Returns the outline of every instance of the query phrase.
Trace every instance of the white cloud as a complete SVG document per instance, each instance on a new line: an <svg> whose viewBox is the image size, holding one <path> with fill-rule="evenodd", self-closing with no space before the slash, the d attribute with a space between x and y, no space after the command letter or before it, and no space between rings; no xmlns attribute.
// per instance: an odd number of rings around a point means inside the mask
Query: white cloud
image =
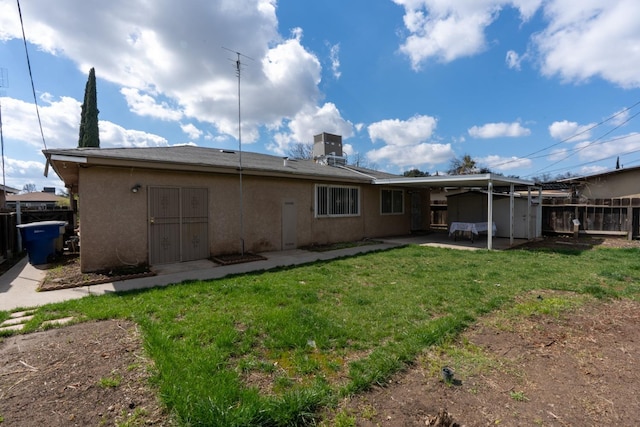
<svg viewBox="0 0 640 427"><path fill-rule="evenodd" d="M516 169L521 169L528 168L532 166L532 160L525 158L521 158L513 156L511 157L504 157L496 155L492 155L485 157L479 158L477 162L485 166L492 170L502 171L506 171Z"/></svg>
<svg viewBox="0 0 640 427"><path fill-rule="evenodd" d="M549 132L552 138L563 141L572 142L580 141L588 139L592 136L590 130L595 124L579 125L578 123L565 120L562 121L556 121L549 126Z"/></svg>
<svg viewBox="0 0 640 427"><path fill-rule="evenodd" d="M45 93L40 97L39 110L42 126L42 131L47 148L57 148L77 146L81 105L77 100L69 97L54 98L49 94ZM36 108L34 104L7 97L2 98L3 132L5 138L20 141L35 149L42 150L44 145L36 113Z"/></svg>
<svg viewBox="0 0 640 427"><path fill-rule="evenodd" d="M47 149L77 147L81 102L69 97L54 98L45 93L41 98L39 111L42 123L45 141ZM44 149L34 105L23 101L10 98L2 98L3 112L3 133L5 138L25 143L37 151ZM168 144L164 137L136 130L130 130L105 120L99 120L99 127L101 147L156 146L163 146Z"/></svg>
<svg viewBox="0 0 640 427"><path fill-rule="evenodd" d="M372 150L367 153L367 158L373 162L386 163L401 167L419 164L432 166L450 160L454 155L450 144L436 144L426 142L432 137L438 122L434 117L417 115L405 121L397 119L390 119L374 123L368 126L369 136L373 142L381 141L386 144L381 148Z"/></svg>
<svg viewBox="0 0 640 427"><path fill-rule="evenodd" d="M405 167L419 165L427 165L432 166L449 161L454 155L453 151L450 144L438 144L420 143L420 144L409 146L403 146L387 145L379 149L370 150L367 154L367 158L373 162L388 163L400 167Z"/></svg>
<svg viewBox="0 0 640 427"><path fill-rule="evenodd" d="M337 44L330 46L330 55L331 67L333 75L338 80L341 76L339 55L340 51L340 45L338 42Z"/></svg>
<svg viewBox="0 0 640 427"><path fill-rule="evenodd" d="M159 102L149 94L142 94L139 90L131 88L122 88L120 91L124 97L132 112L141 116L146 116L169 121L177 121L182 118L183 114L180 110L170 107L167 102Z"/></svg>
<svg viewBox="0 0 640 427"><path fill-rule="evenodd" d="M505 61L507 64L508 68L513 69L520 70L521 68L521 63L524 58L522 57L516 52L512 50L509 50L506 55Z"/></svg>
<svg viewBox="0 0 640 427"><path fill-rule="evenodd" d="M578 8L575 2L562 0L491 0L446 1L442 0L392 0L405 8L404 25L409 34L399 50L409 57L414 69L419 69L422 64L431 59L447 62L481 53L487 48L486 30L497 18L504 8L512 7L519 10L521 20L526 21L539 10L543 10L546 27L531 36L531 45L527 53L521 56L512 50L508 51L506 61L509 68L518 69L524 57L540 64L542 73L548 76L558 76L566 82L581 82L597 77L626 88L640 87L640 56L636 50L640 42L640 27L637 23L637 18L640 14L640 3L636 0L591 0L580 3Z"/></svg>
<svg viewBox="0 0 640 427"><path fill-rule="evenodd" d="M611 124L614 126L621 126L625 125L630 118L629 110L627 109L623 109L613 114L612 117Z"/></svg>
<svg viewBox="0 0 640 427"><path fill-rule="evenodd" d="M344 120L335 104L331 103L327 103L320 107L311 107L296 114L294 118L289 121L286 126L287 129L276 133L274 137L274 141L267 148L277 154L286 155L291 144L298 143L313 143L313 136L325 132L341 135L344 141L354 135L354 126L351 122Z"/></svg>
<svg viewBox="0 0 640 427"><path fill-rule="evenodd" d="M142 131L126 129L118 125L111 122L101 120L99 123L100 139L100 145L102 148L115 147L151 147L168 146L167 140L160 136Z"/></svg>
<svg viewBox="0 0 640 427"><path fill-rule="evenodd" d="M425 141L431 137L437 125L437 120L431 116L416 115L408 120L390 119L374 123L368 126L369 137L374 141L381 140L387 144L395 146L405 146L414 145Z"/></svg>
<svg viewBox="0 0 640 427"><path fill-rule="evenodd" d="M600 141L596 142L586 141L576 144L575 149L578 150L579 157L581 161L593 161L603 159L612 159L615 163L615 158L622 155L640 152L640 133L630 133L630 134L619 136L606 141Z"/></svg>
<svg viewBox="0 0 640 427"><path fill-rule="evenodd" d="M194 124L190 123L188 124L181 124L181 128L184 133L188 135L190 139L196 140L203 136L203 131L197 128Z"/></svg>
<svg viewBox="0 0 640 427"><path fill-rule="evenodd" d="M278 126L300 113L317 107L322 97L319 88L322 68L317 57L302 45L302 29L294 29L288 37L279 35L275 0L234 0L177 2L166 0L151 2L127 2L123 0L78 3L74 0L61 0L54 2L37 0L22 4L22 14L29 17L28 41L40 49L71 60L84 72L95 66L97 78L123 87L122 94L135 114L176 122L192 119L211 124L219 132L233 137L237 135L238 91L235 65L236 55L222 48L241 51L241 90L243 142L251 143L259 138L261 126ZM0 39L22 38L15 4L0 2ZM334 45L331 56L334 73L339 73L338 45Z"/></svg>
<svg viewBox="0 0 640 427"><path fill-rule="evenodd" d="M568 149L564 148L560 148L562 149L555 149L551 151L548 157L548 160L553 161L559 161L565 159L569 153Z"/></svg>
<svg viewBox="0 0 640 427"><path fill-rule="evenodd" d="M522 137L530 135L531 133L530 129L523 127L520 123L516 122L510 123L500 122L498 123L490 123L480 126L474 126L469 129L468 132L471 137L485 139L505 137Z"/></svg>
<svg viewBox="0 0 640 427"><path fill-rule="evenodd" d="M640 75L637 71L640 67L640 58L637 48L640 43L640 27L637 23L637 18L640 14L640 3L635 0L592 0L580 3L580 8L571 2L554 0L546 3L544 9L545 17L549 22L547 28L534 37L534 43L541 56L542 72L549 76L559 76L566 81L582 82L594 77L599 77L623 87L640 87Z"/></svg>
<svg viewBox="0 0 640 427"><path fill-rule="evenodd" d="M392 0L405 8L404 23L410 34L399 49L411 59L412 65L415 69L420 68L421 63L433 57L442 62L449 62L464 57L475 55L485 50L487 44L485 34L486 28L493 23L498 16L501 9L507 6L515 7L520 11L521 19L528 20L539 7L543 0L480 0L455 2L439 0Z"/></svg>
<svg viewBox="0 0 640 427"><path fill-rule="evenodd" d="M588 175L597 174L608 171L609 170L613 168L608 168L603 166L599 166L593 165L591 166L587 166L580 168L580 174L583 175Z"/></svg>

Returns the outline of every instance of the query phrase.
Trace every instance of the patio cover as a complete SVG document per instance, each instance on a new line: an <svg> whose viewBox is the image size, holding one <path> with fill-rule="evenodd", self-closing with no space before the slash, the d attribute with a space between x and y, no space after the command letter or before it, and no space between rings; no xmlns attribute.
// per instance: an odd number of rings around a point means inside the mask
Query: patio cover
<svg viewBox="0 0 640 427"><path fill-rule="evenodd" d="M514 202L515 186L526 187L530 195L532 187L536 184L532 181L526 180L488 173L486 174L452 175L417 177L403 177L395 178L375 179L373 184L393 186L394 185L408 187L427 187L431 188L435 187L472 188L482 188L487 190L488 194L487 245L487 249L492 249L493 231L492 233L493 213L493 194L495 187L508 187L510 199L510 244L513 245L514 235ZM536 215L539 219L540 214Z"/></svg>

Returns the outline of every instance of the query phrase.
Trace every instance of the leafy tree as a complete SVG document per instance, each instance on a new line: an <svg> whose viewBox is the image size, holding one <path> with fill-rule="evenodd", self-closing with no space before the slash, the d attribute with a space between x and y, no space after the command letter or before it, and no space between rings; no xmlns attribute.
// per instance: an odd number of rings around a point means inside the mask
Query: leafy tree
<svg viewBox="0 0 640 427"><path fill-rule="evenodd" d="M82 104L80 125L78 147L94 147L99 148L100 144L99 138L98 119L99 111L97 107L97 97L95 71L92 67L85 87L84 103Z"/></svg>
<svg viewBox="0 0 640 427"><path fill-rule="evenodd" d="M414 168L403 173L403 176L408 177L425 177L429 176L429 172L424 172Z"/></svg>
<svg viewBox="0 0 640 427"><path fill-rule="evenodd" d="M456 157L450 161L450 167L448 173L452 175L462 175L482 173L478 167L477 163L469 154L465 154L461 159Z"/></svg>

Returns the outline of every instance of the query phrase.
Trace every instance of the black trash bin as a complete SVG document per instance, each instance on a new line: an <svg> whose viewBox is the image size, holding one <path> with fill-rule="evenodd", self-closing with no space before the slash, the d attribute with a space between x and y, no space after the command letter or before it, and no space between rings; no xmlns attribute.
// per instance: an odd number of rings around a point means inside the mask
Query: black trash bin
<svg viewBox="0 0 640 427"><path fill-rule="evenodd" d="M56 242L64 233L64 229L67 223L64 221L42 221L32 223L16 225L20 230L23 244L28 253L29 261L32 265L44 264L48 262L48 257L55 254L56 250Z"/></svg>

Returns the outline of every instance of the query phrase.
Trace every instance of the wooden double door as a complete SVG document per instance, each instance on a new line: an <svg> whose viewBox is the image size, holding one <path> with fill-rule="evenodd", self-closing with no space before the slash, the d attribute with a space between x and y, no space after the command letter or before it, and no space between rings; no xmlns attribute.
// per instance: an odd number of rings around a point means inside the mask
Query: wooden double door
<svg viewBox="0 0 640 427"><path fill-rule="evenodd" d="M206 188L150 187L148 192L149 234L149 261L151 265L165 264L203 259L210 257L208 227L209 223L208 192Z"/></svg>

